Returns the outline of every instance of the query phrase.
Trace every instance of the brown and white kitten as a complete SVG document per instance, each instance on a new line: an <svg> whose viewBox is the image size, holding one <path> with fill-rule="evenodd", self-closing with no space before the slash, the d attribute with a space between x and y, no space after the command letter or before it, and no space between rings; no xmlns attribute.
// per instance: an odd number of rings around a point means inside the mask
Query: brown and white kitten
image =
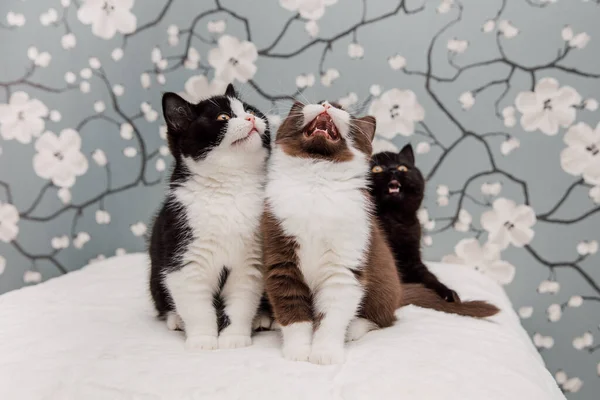
<svg viewBox="0 0 600 400"><path fill-rule="evenodd" d="M395 309L404 304L402 287L396 269L393 255L377 222L371 197L368 191L370 166L371 143L375 130L375 119L369 116L358 119L326 103L305 105L296 102L278 130L268 172L265 208L262 223L265 288L277 322L281 327L283 338L283 354L286 359L325 364L344 362L344 339L356 340L372 329L391 326L395 320ZM469 305L446 303L433 292L419 285L410 285L404 294L413 304L448 311L448 306L463 306L458 310L469 314ZM478 302L476 306L483 309L486 317L499 311L488 303Z"/></svg>
<svg viewBox="0 0 600 400"><path fill-rule="evenodd" d="M403 283L421 283L426 287L434 291L442 298L449 302L461 301L457 293L440 282L437 277L428 270L421 258L421 225L418 219L417 214L424 198L425 180L420 171L416 166L414 154L411 144L406 144L399 153L391 152L382 152L373 155L371 159L372 182L371 191L375 201L377 215L396 259L396 265Z"/></svg>

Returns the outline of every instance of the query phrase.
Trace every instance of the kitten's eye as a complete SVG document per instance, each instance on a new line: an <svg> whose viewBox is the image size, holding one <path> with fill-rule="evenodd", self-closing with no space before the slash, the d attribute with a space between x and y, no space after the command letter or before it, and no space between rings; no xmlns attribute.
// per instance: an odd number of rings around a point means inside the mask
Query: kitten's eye
<svg viewBox="0 0 600 400"><path fill-rule="evenodd" d="M381 173L383 170L383 168L379 166L375 166L372 168L372 172L375 173Z"/></svg>
<svg viewBox="0 0 600 400"><path fill-rule="evenodd" d="M224 113L217 115L217 120L222 121L226 121L230 119L231 118L228 114Z"/></svg>
<svg viewBox="0 0 600 400"><path fill-rule="evenodd" d="M252 110L246 110L247 113L252 115L256 115L254 111Z"/></svg>
<svg viewBox="0 0 600 400"><path fill-rule="evenodd" d="M397 167L397 169L398 171L403 172L407 172L408 170L409 169L405 166L401 166L403 165Z"/></svg>

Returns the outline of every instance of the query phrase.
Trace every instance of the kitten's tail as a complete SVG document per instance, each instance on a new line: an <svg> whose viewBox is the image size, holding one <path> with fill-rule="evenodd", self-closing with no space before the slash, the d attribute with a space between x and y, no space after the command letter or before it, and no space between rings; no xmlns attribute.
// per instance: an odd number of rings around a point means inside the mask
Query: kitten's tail
<svg viewBox="0 0 600 400"><path fill-rule="evenodd" d="M492 316L496 314L500 311L497 307L484 301L447 302L440 297L433 291L419 284L403 284L402 296L399 307L411 304L421 307L449 313L478 318L484 318Z"/></svg>

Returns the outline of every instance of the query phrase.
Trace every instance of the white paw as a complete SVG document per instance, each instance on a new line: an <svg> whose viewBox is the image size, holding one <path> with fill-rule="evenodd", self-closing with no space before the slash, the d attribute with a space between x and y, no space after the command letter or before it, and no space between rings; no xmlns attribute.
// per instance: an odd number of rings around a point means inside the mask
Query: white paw
<svg viewBox="0 0 600 400"><path fill-rule="evenodd" d="M169 330L183 330L184 328L183 322L181 318L176 312L172 311L167 314L166 324Z"/></svg>
<svg viewBox="0 0 600 400"><path fill-rule="evenodd" d="M378 328L376 324L366 319L362 318L357 318L352 320L348 328L346 335L346 341L354 341L359 339L363 337L367 333Z"/></svg>
<svg viewBox="0 0 600 400"><path fill-rule="evenodd" d="M272 328L271 327L273 323L274 322L272 318L265 314L259 314L254 318L253 323L253 330L263 329L267 330Z"/></svg>
<svg viewBox="0 0 600 400"><path fill-rule="evenodd" d="M339 364L344 363L345 359L345 353L344 348L335 348L327 347L329 348L319 347L317 348L313 347L309 357L309 362L316 364L324 365Z"/></svg>
<svg viewBox="0 0 600 400"><path fill-rule="evenodd" d="M250 336L236 335L221 335L218 339L218 345L219 349L231 349L245 347L249 346L253 343Z"/></svg>
<svg viewBox="0 0 600 400"><path fill-rule="evenodd" d="M195 335L191 336L188 336L185 343L187 349L192 351L197 350L212 350L217 349L218 345L218 341L217 336L201 335Z"/></svg>
<svg viewBox="0 0 600 400"><path fill-rule="evenodd" d="M282 350L284 358L291 361L308 361L311 350L311 345L300 345L298 346L284 346Z"/></svg>

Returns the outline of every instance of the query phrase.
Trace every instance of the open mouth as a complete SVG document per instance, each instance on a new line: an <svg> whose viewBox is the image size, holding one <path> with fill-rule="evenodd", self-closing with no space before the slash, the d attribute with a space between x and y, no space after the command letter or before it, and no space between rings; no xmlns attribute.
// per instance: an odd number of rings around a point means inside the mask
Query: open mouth
<svg viewBox="0 0 600 400"><path fill-rule="evenodd" d="M391 194L399 194L400 192L401 185L398 181L394 180L393 180L388 183L388 193Z"/></svg>
<svg viewBox="0 0 600 400"><path fill-rule="evenodd" d="M237 140L232 143L232 145L237 145L242 143L248 140L254 133L258 133L258 131L254 126L245 137Z"/></svg>
<svg viewBox="0 0 600 400"><path fill-rule="evenodd" d="M323 112L307 125L304 131L305 137L310 138L322 137L330 141L337 141L341 138L338 130L333 122L332 118L327 112Z"/></svg>

